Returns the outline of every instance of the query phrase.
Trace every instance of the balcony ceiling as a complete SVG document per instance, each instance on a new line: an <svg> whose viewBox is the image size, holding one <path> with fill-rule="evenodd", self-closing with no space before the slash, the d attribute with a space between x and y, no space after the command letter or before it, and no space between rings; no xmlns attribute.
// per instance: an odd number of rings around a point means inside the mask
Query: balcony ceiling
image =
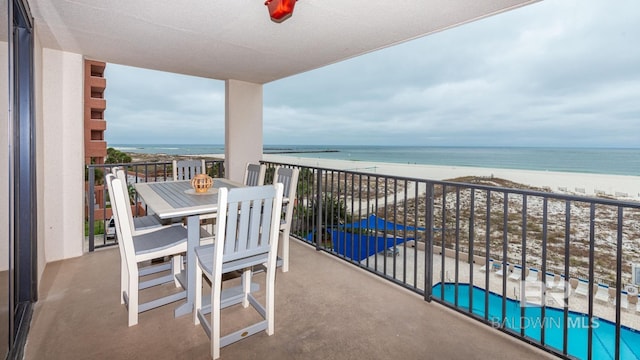
<svg viewBox="0 0 640 360"><path fill-rule="evenodd" d="M233 79L256 83L265 83L314 69L406 41L532 3L538 0L368 0L301 0L297 2L293 16L281 24L271 22L263 0L191 0L187 1L127 0L30 0L30 4L41 46L83 54L89 58L126 65L223 80Z"/></svg>

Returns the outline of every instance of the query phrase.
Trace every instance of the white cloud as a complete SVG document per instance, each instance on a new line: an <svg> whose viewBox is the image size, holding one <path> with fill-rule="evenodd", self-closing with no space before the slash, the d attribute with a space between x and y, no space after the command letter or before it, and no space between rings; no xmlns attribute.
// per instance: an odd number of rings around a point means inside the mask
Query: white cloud
<svg viewBox="0 0 640 360"><path fill-rule="evenodd" d="M598 0L548 0L532 5L269 84L264 86L264 144L481 145L592 146L640 147L636 134L640 132L640 46L640 28L637 24L640 5L636 0L609 2ZM108 141L116 143L154 142L219 144L224 141L224 87L222 82L108 65Z"/></svg>

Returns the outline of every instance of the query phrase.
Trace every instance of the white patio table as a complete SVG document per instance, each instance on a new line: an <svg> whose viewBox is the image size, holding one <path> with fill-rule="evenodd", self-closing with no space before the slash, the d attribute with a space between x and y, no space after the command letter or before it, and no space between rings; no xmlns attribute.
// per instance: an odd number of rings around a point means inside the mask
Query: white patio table
<svg viewBox="0 0 640 360"><path fill-rule="evenodd" d="M196 194L193 190L189 181L175 181L144 183L136 183L135 188L138 194L150 209L161 219L168 219L180 217L187 217L187 231L188 235L186 272L187 278L183 277L184 271L178 279L187 292L187 301L176 309L174 315L177 317L192 313L195 297L195 291L194 287L195 281L195 248L199 245L200 237L200 215L209 214L217 212L217 189L224 187L230 188L242 187L246 185L222 178L215 178L212 188L206 194Z"/></svg>

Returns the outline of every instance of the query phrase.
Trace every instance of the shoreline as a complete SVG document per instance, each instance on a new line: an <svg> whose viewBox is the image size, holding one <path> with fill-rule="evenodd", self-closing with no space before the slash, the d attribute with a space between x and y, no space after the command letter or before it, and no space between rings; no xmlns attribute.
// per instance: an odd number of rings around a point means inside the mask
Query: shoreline
<svg viewBox="0 0 640 360"><path fill-rule="evenodd" d="M312 158L307 158L283 155L263 154L263 160L272 162L289 163L299 165L320 167L402 177L426 179L439 181L467 176L490 177L501 178L529 186L548 189L554 192L572 194L595 196L605 196L633 200L640 200L640 176L579 173L510 169L451 166L408 164Z"/></svg>
<svg viewBox="0 0 640 360"><path fill-rule="evenodd" d="M546 189L556 193L561 193L584 196L604 196L624 200L640 201L640 176L565 172L512 169L454 166L411 164L331 159L300 157L282 154L263 154L262 160L271 162L286 163L305 166L317 167L410 178L426 179L439 181L469 176L473 176L490 178L495 177L538 188ZM157 154L128 153L135 160L147 161L152 158L211 158L224 159L224 154L178 155Z"/></svg>

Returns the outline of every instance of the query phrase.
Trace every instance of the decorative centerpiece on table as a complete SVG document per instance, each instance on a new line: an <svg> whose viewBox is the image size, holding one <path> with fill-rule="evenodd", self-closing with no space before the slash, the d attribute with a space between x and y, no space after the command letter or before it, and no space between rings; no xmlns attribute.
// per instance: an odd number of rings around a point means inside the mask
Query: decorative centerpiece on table
<svg viewBox="0 0 640 360"><path fill-rule="evenodd" d="M191 183L191 185L196 193L206 193L213 185L213 178L204 173L200 174L199 174L192 178Z"/></svg>

